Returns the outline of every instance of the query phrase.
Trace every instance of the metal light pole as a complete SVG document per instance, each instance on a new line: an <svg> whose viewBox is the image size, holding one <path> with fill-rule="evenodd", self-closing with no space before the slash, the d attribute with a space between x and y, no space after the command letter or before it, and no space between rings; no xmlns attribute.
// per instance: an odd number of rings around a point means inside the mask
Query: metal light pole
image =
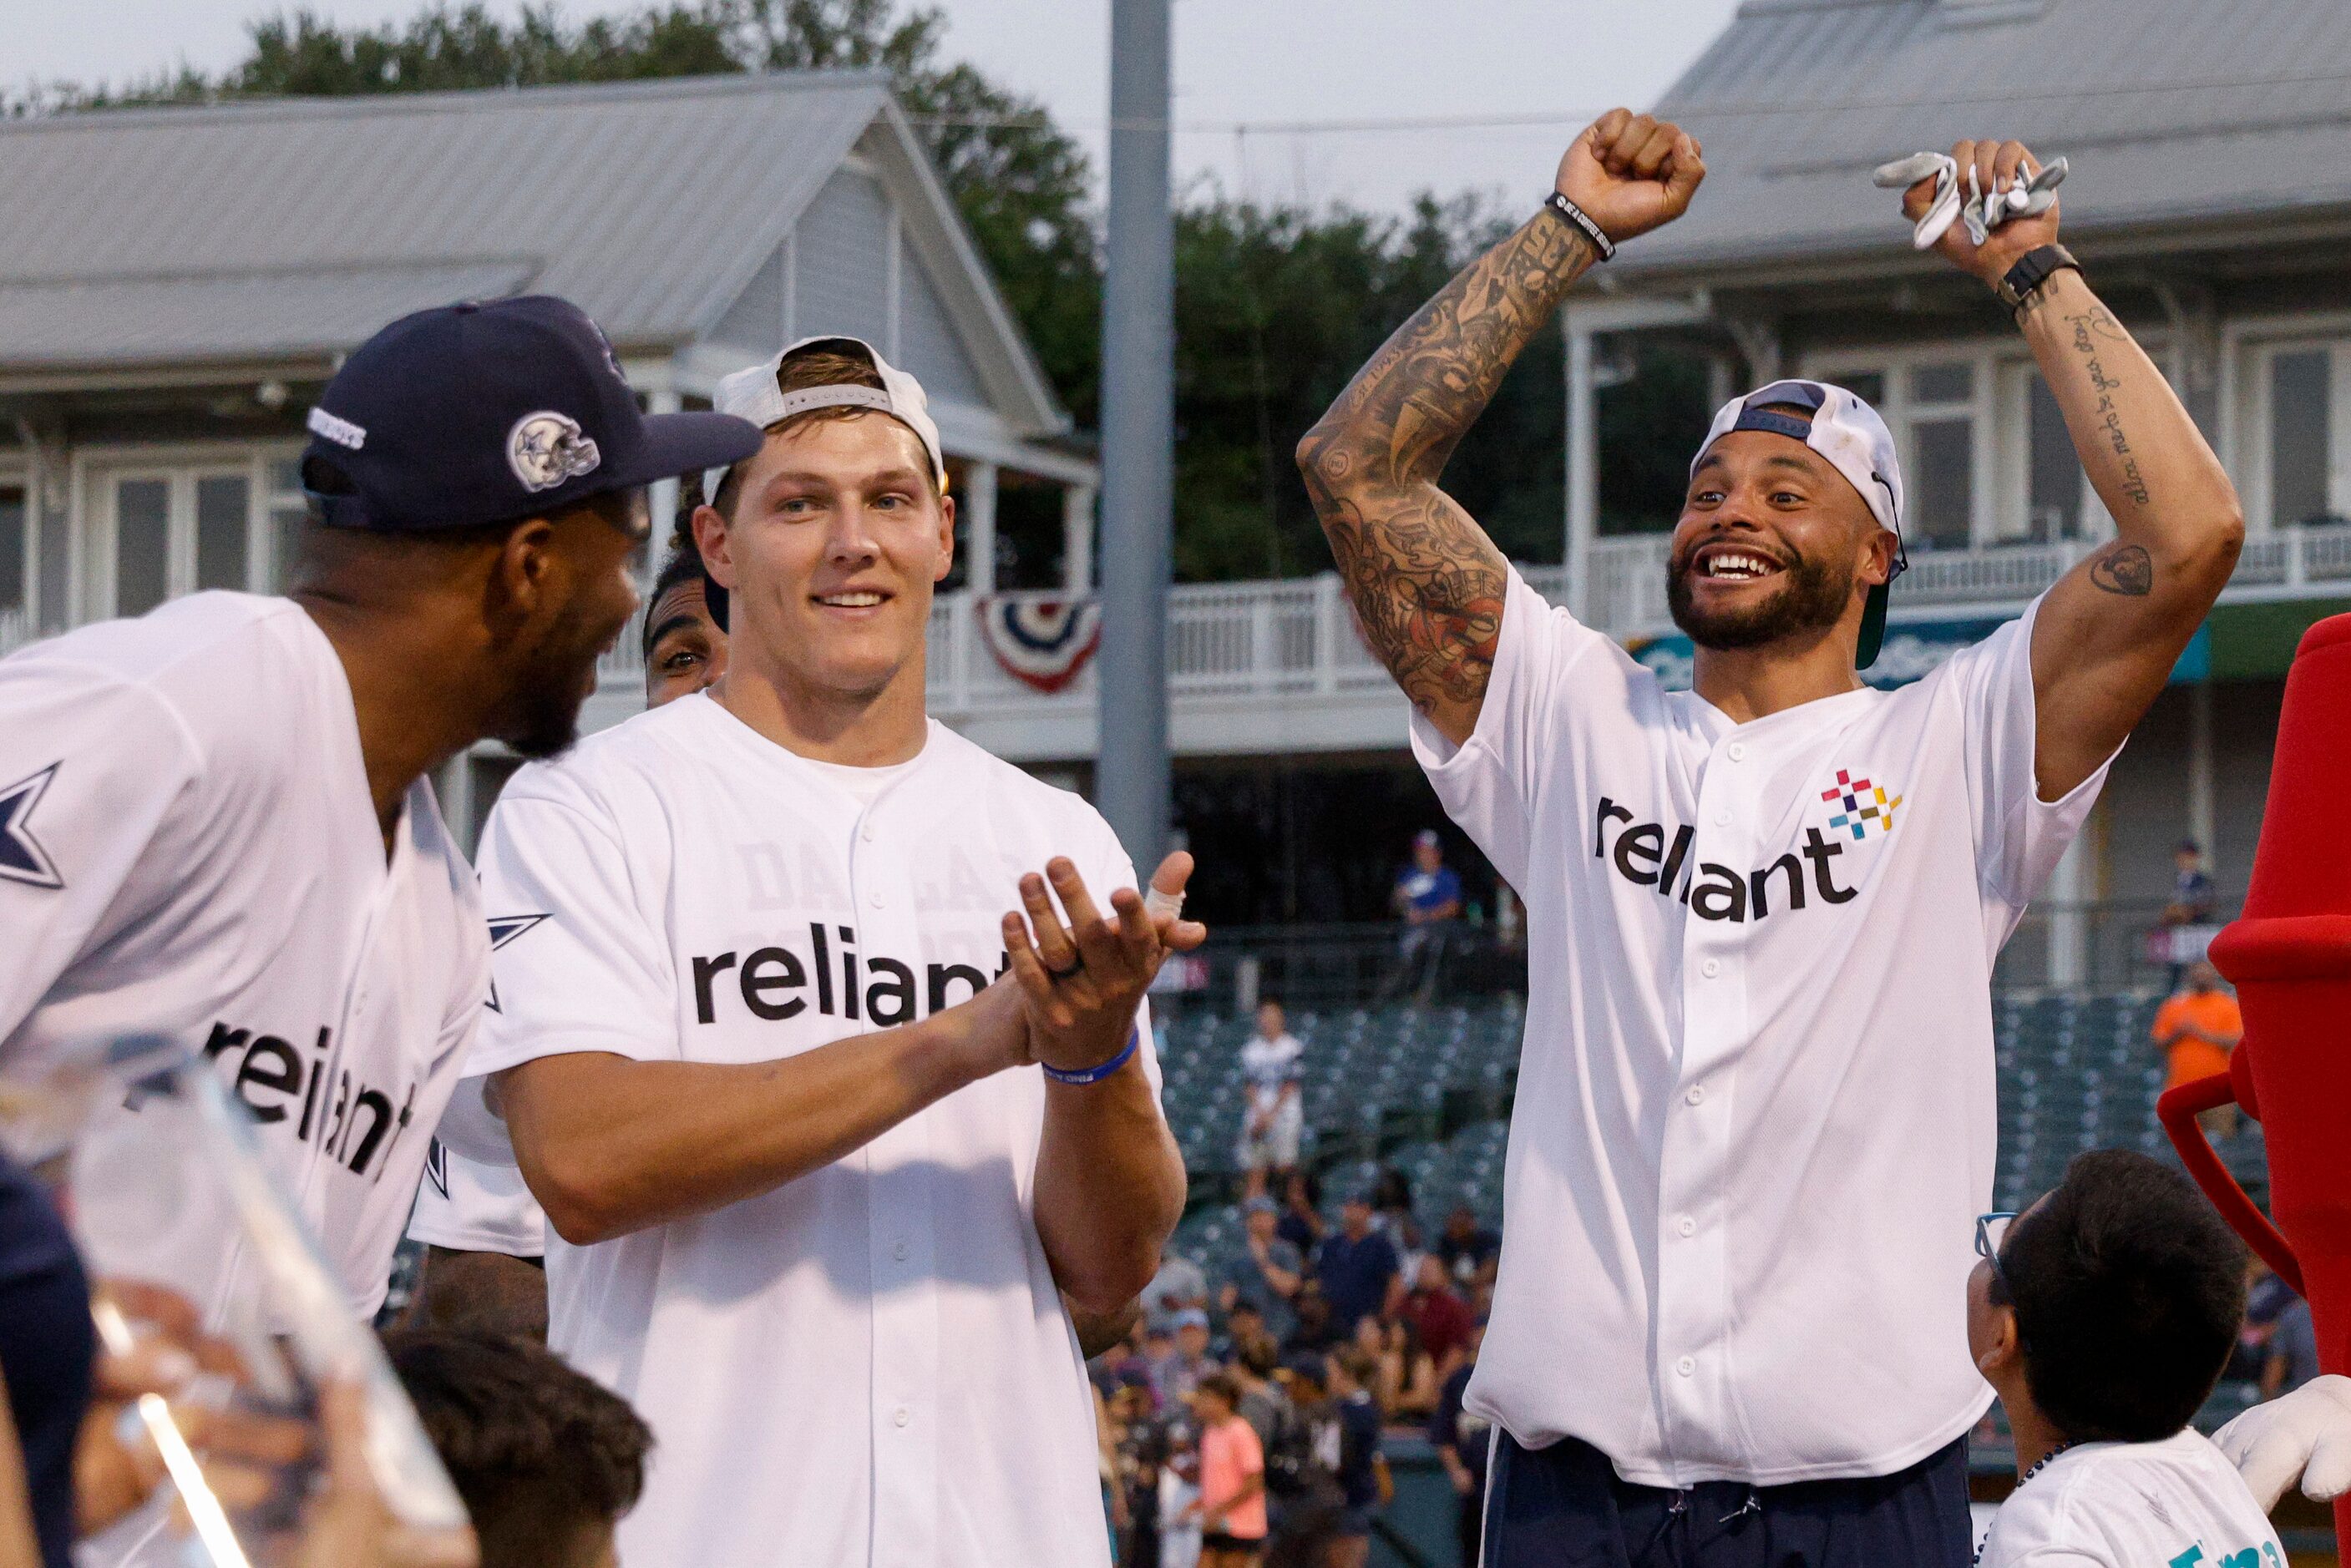
<svg viewBox="0 0 2351 1568"><path fill-rule="evenodd" d="M1170 0L1112 0L1108 248L1102 324L1102 638L1099 660L1098 805L1144 877L1165 852L1171 821L1165 668L1166 611L1171 551L1173 428L1173 225L1170 201Z"/></svg>

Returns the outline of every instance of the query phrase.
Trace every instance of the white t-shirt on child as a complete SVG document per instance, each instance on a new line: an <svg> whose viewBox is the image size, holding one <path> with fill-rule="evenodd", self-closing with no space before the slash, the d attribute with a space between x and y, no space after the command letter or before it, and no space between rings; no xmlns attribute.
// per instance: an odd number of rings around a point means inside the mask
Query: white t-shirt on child
<svg viewBox="0 0 2351 1568"><path fill-rule="evenodd" d="M2161 1441L2134 1444L2105 1442L2085 1444L2063 1452L2001 1505L1979 1556L1979 1568L2284 1568L2285 1557L2279 1539L2236 1469L2210 1440L2190 1428Z"/></svg>

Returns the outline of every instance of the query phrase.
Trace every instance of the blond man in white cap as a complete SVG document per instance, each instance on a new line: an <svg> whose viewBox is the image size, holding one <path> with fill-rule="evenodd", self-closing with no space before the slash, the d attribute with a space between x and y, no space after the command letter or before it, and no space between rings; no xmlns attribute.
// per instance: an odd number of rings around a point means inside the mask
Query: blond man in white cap
<svg viewBox="0 0 2351 1568"><path fill-rule="evenodd" d="M552 1224L547 1266L552 1347L632 1401L656 1432L644 1500L620 1529L625 1562L704 1565L1106 1563L1091 1403L1068 1310L1115 1310L1147 1282L1184 1200L1182 1164L1160 1111L1143 993L1165 950L1206 934L1172 916L1190 864L1172 857L1147 908L1109 826L1081 799L1041 784L926 718L925 630L954 542L944 460L918 385L857 339L799 343L722 384L716 402L767 430L758 453L709 477L695 525L732 635L724 680L517 774L487 826L481 866L493 917L528 924L496 951L496 1005L470 1071L488 1075L521 1169Z"/></svg>

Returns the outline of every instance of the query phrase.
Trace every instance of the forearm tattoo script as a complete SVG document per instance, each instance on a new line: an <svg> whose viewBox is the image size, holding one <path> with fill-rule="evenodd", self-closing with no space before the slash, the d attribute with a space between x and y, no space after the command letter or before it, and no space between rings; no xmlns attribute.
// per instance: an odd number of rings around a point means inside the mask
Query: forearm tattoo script
<svg viewBox="0 0 2351 1568"><path fill-rule="evenodd" d="M1469 266L1392 336L1301 444L1301 470L1367 641L1416 707L1481 699L1490 675L1507 580L1503 558L1473 520L1435 484L1453 450L1486 407L1508 369L1593 257L1588 241L1556 215L1545 212Z"/></svg>

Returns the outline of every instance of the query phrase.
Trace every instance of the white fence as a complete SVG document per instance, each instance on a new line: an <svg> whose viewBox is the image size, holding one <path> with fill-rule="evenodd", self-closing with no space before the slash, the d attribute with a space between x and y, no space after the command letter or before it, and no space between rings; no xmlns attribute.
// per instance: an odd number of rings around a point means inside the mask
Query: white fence
<svg viewBox="0 0 2351 1568"><path fill-rule="evenodd" d="M1260 700L1282 702L1384 691L1390 680L1363 641L1334 574L1308 578L1176 587L1170 593L1167 657L1170 700L1176 703ZM928 664L929 707L944 719L1091 709L1097 692L1092 665L1061 692L1046 694L1015 680L988 653L967 593L940 595L933 607ZM2001 612L2022 606L2095 546L2095 543L1916 552L1896 592L1896 604ZM1597 628L1622 639L1671 630L1665 597L1667 540L1658 535L1596 540L1589 549L1590 597L1584 610ZM2230 590L2230 597L2288 597L2307 591L2351 591L2351 523L2288 529L2250 539ZM607 688L638 688L643 677L633 626L600 666ZM1555 603L1566 603L1564 567L1522 567L1531 585ZM1049 600L1061 595L1041 592L1009 597ZM0 617L0 647L8 623Z"/></svg>

